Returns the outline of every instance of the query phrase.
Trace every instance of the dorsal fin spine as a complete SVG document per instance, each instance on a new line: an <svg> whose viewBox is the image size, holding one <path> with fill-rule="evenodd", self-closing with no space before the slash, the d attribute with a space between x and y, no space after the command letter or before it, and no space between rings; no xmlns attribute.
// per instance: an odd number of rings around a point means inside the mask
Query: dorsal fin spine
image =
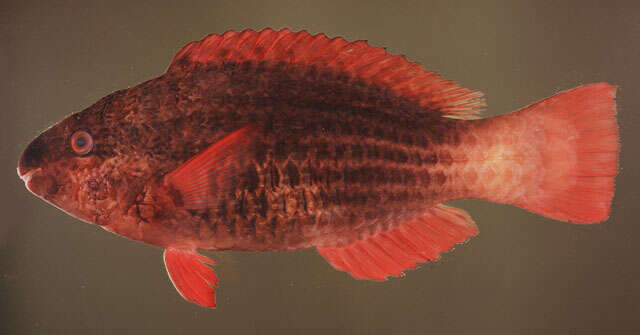
<svg viewBox="0 0 640 335"><path fill-rule="evenodd" d="M339 55L341 51L345 48L347 44L346 41L341 38L336 38L334 39L336 46L336 47L334 51L334 54L329 57L326 57L325 62L324 60L326 67L331 67L335 65L333 64L337 64L338 57L334 55L338 54Z"/></svg>
<svg viewBox="0 0 640 335"><path fill-rule="evenodd" d="M220 57L224 60L228 60L230 56L234 55L234 51L233 50L241 41L241 34L240 34L233 36L226 40L221 43L221 49L226 53Z"/></svg>
<svg viewBox="0 0 640 335"><path fill-rule="evenodd" d="M269 48L266 49L264 53L264 57L268 59L271 54L275 49L276 51L276 47L280 41L284 38L285 35L280 34L276 34L275 37L275 38L272 43L269 44Z"/></svg>
<svg viewBox="0 0 640 335"><path fill-rule="evenodd" d="M312 35L305 31L293 32L287 29L276 31L268 28L258 32L247 30L240 32L229 31L221 35L212 34L199 41L190 43L177 53L168 69L169 72L181 69L188 71L197 63L220 63L234 60L239 62L250 61L260 62L265 61L286 62L319 67L324 69L342 72L371 84L381 85L396 95L413 100L423 107L424 111L452 117L465 118L476 114L485 106L481 93L462 88L455 83L444 79L432 72L424 70L419 64L410 62L401 56L388 54L383 48L370 46L364 41L349 42L339 37L331 39L323 34Z"/></svg>

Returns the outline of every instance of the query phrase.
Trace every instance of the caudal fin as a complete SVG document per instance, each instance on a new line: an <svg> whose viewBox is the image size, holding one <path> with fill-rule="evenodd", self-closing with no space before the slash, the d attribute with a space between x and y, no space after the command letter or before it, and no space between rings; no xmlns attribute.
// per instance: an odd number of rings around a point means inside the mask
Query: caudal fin
<svg viewBox="0 0 640 335"><path fill-rule="evenodd" d="M615 96L617 88L603 82L583 86L563 92L541 101L509 115L529 123L546 139L538 149L542 172L538 180L531 180L527 193L514 204L531 211L555 219L577 223L591 223L602 222L608 218L614 190L614 180L617 173L619 144L618 129L615 117L616 113Z"/></svg>

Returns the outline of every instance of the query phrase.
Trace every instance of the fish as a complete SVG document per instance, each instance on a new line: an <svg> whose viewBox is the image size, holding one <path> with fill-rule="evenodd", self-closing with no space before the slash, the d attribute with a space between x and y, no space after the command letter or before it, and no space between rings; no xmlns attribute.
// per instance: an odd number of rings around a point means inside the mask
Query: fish
<svg viewBox="0 0 640 335"><path fill-rule="evenodd" d="M18 161L18 174L30 192L76 218L113 233L164 249L163 258L169 278L183 299L211 309L216 307L215 292L218 282L213 261L198 252L207 250L286 251L314 248L333 267L358 279L383 281L433 260L479 233L478 227L467 211L443 204L456 199L475 199L513 205L545 217L578 224L601 223L609 218L618 166L619 141L615 99L617 87L603 82L584 85L559 93L514 112L482 118L486 104L482 92L467 89L399 55L392 55L365 42L287 29L268 29L215 33L186 45L175 55L164 75L110 94L47 129L26 146Z"/></svg>

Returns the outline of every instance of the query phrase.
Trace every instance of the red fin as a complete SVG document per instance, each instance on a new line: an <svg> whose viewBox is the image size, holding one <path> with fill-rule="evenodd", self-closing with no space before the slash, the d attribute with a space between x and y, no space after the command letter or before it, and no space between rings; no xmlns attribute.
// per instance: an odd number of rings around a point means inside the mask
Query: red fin
<svg viewBox="0 0 640 335"><path fill-rule="evenodd" d="M390 55L382 48L369 46L365 41L348 42L342 38L329 38L323 34L312 35L305 31L293 32L287 29L279 30L265 29L259 32L248 30L241 32L229 31L221 35L212 34L199 41L189 43L177 53L167 71L189 70L198 63L213 64L232 61L236 62L247 61L275 61L317 66L322 68L345 72L363 81L383 86L398 95L416 101L428 110L434 110L444 115L460 118L471 117L479 113L485 105L482 93L464 88L452 81L445 80L435 73L424 70L420 64L407 61L402 55Z"/></svg>
<svg viewBox="0 0 640 335"><path fill-rule="evenodd" d="M440 259L440 253L451 250L455 243L462 243L478 233L477 226L465 211L440 204L433 207L421 217L404 223L393 229L378 233L343 247L332 248L318 247L318 251L334 268L347 272L358 279L384 280L389 276L402 276L404 270L416 268L417 263Z"/></svg>
<svg viewBox="0 0 640 335"><path fill-rule="evenodd" d="M214 287L217 286L218 280L213 269L205 264L215 265L211 260L203 256L192 250L188 250L172 248L167 248L164 252L164 260L167 271L174 286L184 299L205 307L216 308Z"/></svg>
<svg viewBox="0 0 640 335"><path fill-rule="evenodd" d="M166 175L164 180L180 192L183 207L192 209L207 208L214 204L222 192L227 192L232 183L233 176L240 172L246 162L247 154L255 131L250 125L234 132L213 144L206 149Z"/></svg>
<svg viewBox="0 0 640 335"><path fill-rule="evenodd" d="M615 100L616 87L603 83L597 83L583 86L560 93L523 109L516 113L516 119L523 119L527 122L543 121L534 124L541 124L548 140L541 151L544 173L544 178L534 181L532 189L522 200L515 204L530 211L556 219L578 223L594 223L606 220L609 216L611 203L614 192L614 181L617 174L619 142Z"/></svg>

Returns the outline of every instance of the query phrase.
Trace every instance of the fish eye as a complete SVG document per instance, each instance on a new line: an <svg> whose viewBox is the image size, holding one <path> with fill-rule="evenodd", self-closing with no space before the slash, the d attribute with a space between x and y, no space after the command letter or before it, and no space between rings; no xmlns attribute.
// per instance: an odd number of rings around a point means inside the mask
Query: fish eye
<svg viewBox="0 0 640 335"><path fill-rule="evenodd" d="M74 152L79 155L86 155L92 150L93 146L93 140L90 134L85 131L76 131L71 138L71 146Z"/></svg>

